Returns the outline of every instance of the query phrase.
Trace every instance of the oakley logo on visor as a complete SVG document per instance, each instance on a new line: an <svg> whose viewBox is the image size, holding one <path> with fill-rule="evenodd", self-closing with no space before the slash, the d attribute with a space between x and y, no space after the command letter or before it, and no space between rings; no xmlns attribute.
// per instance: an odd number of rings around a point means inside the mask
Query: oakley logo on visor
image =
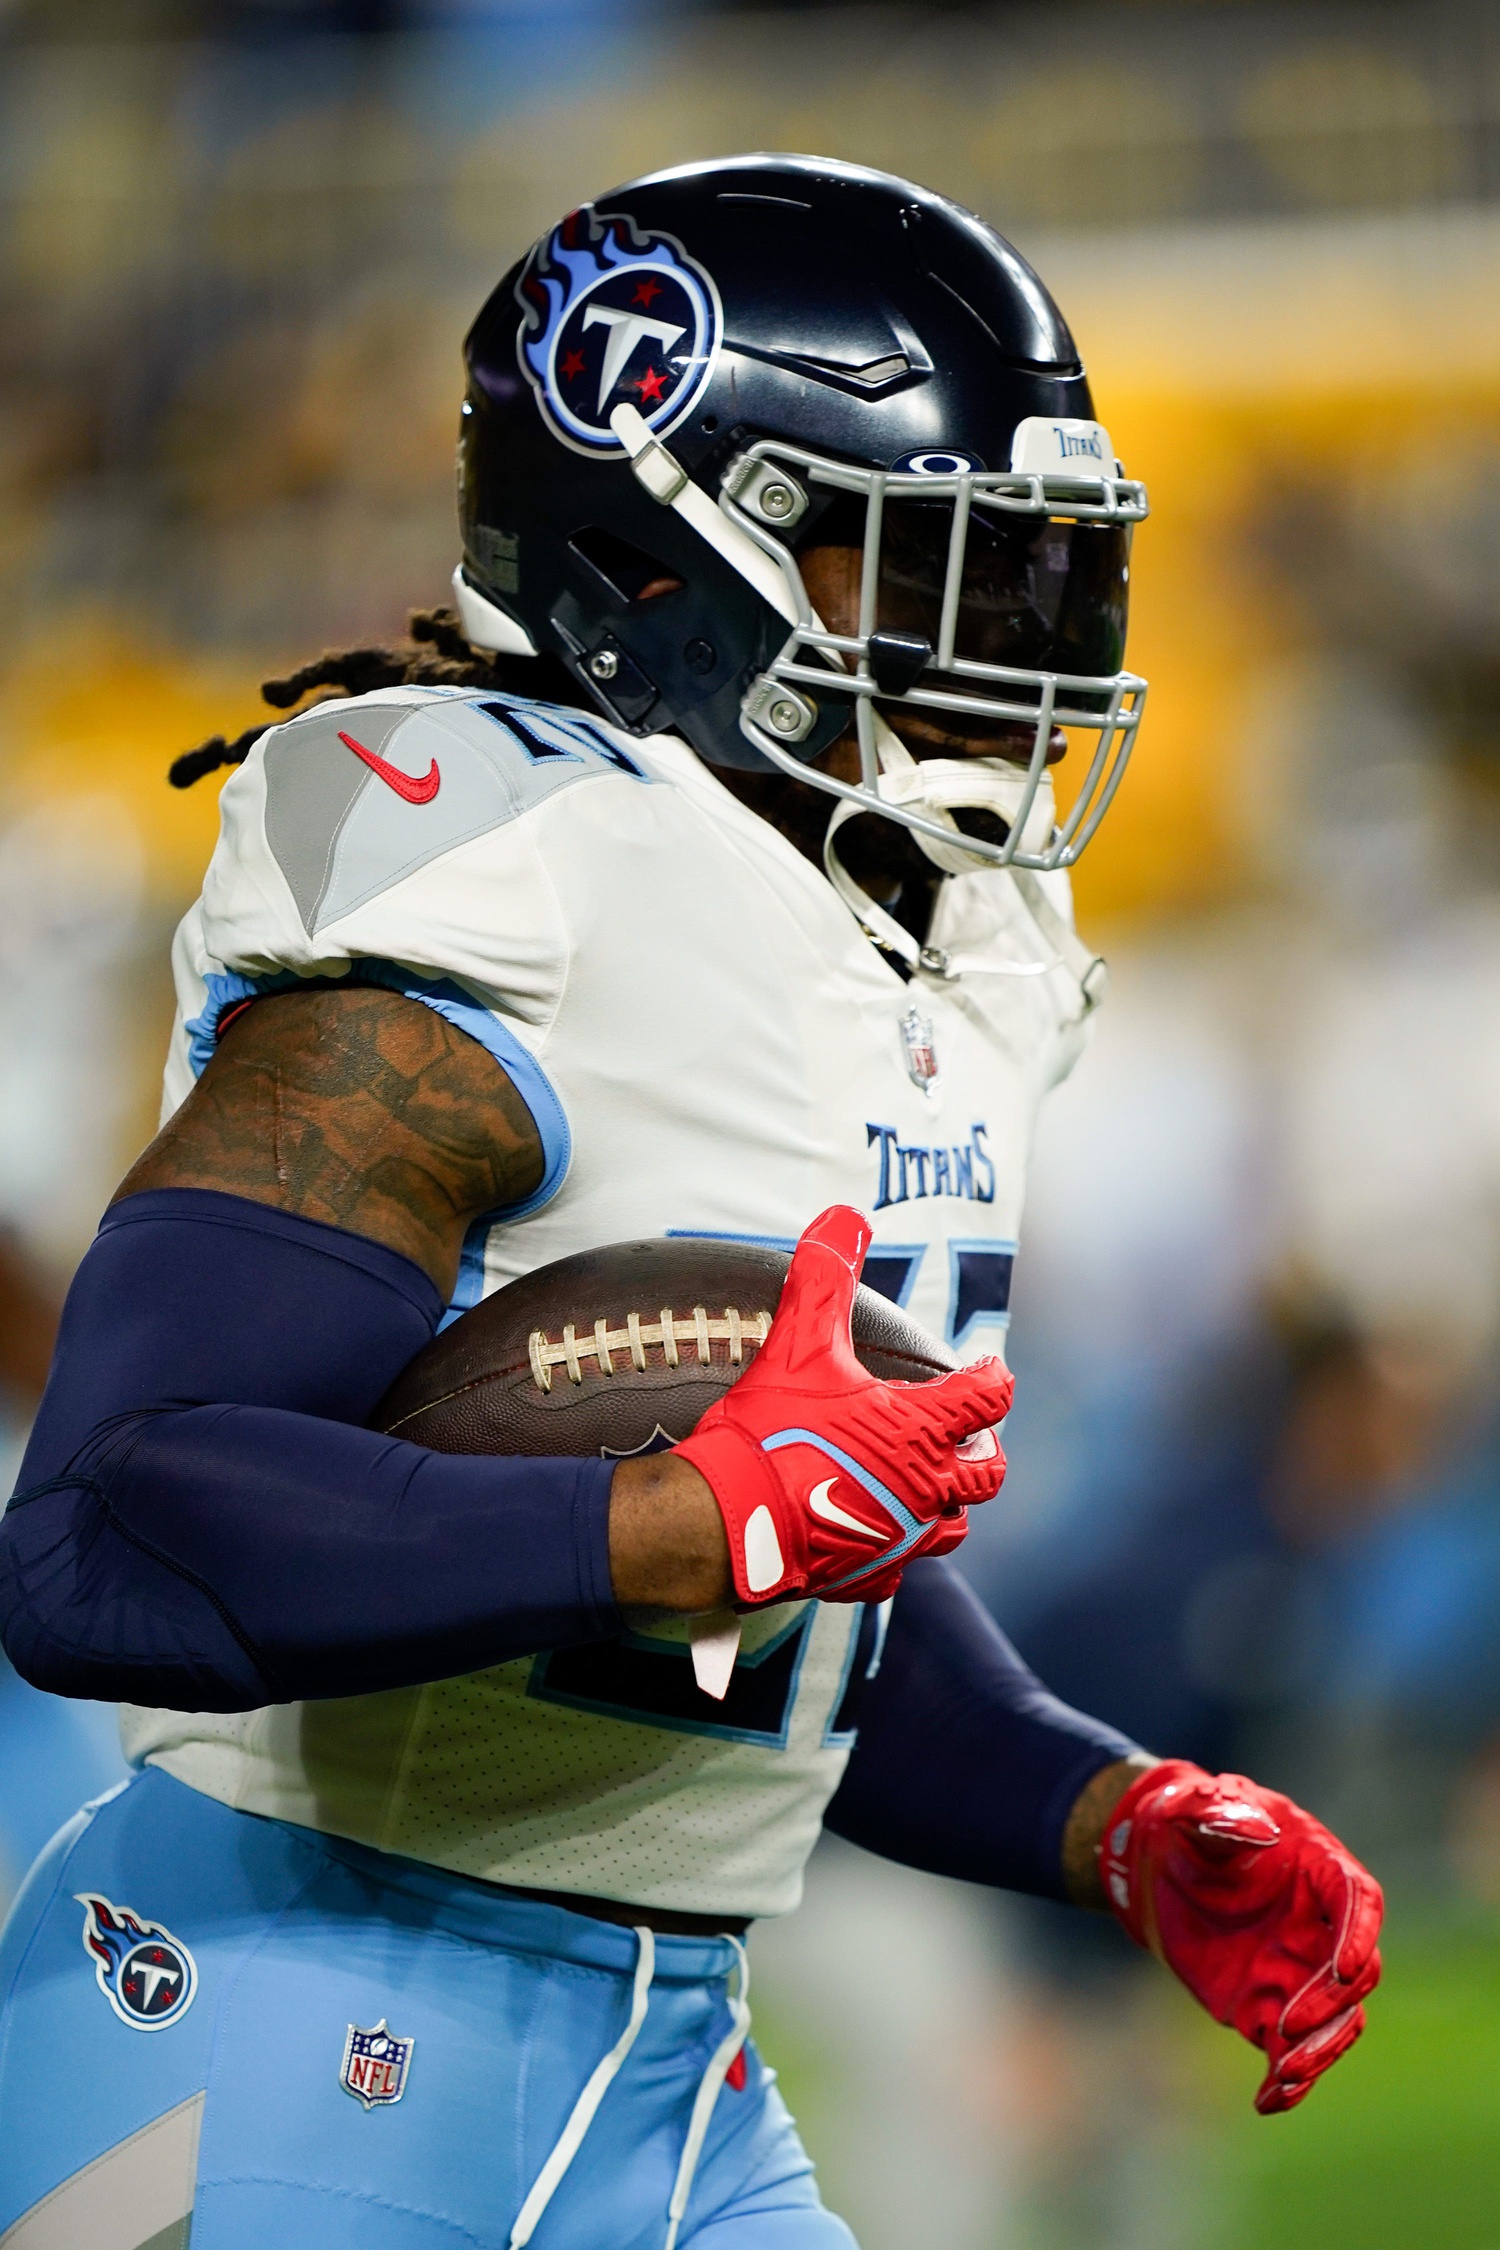
<svg viewBox="0 0 1500 2250"><path fill-rule="evenodd" d="M969 473L984 474L987 466L981 457L956 449L925 449L906 453L892 464L892 473L926 475L946 477Z"/></svg>

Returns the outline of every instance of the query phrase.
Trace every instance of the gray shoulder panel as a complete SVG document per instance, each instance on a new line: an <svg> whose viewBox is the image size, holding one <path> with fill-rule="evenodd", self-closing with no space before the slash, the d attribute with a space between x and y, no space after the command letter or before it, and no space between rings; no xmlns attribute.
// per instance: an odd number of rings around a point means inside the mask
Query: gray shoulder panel
<svg viewBox="0 0 1500 2250"><path fill-rule="evenodd" d="M374 775L342 742L332 714L321 710L278 729L265 750L266 828L269 845L294 895L303 924L309 933L328 882L337 840L358 795ZM359 739L381 755L409 712L407 706L383 709L365 708L358 713Z"/></svg>
<svg viewBox="0 0 1500 2250"><path fill-rule="evenodd" d="M100 2155L20 2216L0 2238L0 2250L157 2250L184 2250L189 2239L196 2184L199 2140L205 2097L200 2091Z"/></svg>
<svg viewBox="0 0 1500 2250"><path fill-rule="evenodd" d="M597 725L581 713L479 694L418 704L328 703L278 729L265 751L267 839L310 936L446 851L517 817L573 782L616 773L644 782L647 776Z"/></svg>

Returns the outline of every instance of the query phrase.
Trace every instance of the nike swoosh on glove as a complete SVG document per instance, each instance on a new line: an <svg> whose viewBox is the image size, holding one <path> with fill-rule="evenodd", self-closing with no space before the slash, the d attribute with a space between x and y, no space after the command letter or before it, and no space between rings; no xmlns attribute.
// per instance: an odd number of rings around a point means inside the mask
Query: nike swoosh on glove
<svg viewBox="0 0 1500 2250"><path fill-rule="evenodd" d="M906 1564L918 1556L948 1552L966 1536L968 1505L995 1497L1006 1465L994 1426L1011 1406L1012 1378L996 1358L917 1385L882 1381L861 1367L852 1345L849 1315L871 1230L857 1210L835 1205L807 1227L796 1248L769 1335L745 1371L676 1451L707 1479L726 1523L737 1602L756 1606L801 1595L878 1603L894 1593Z"/></svg>
<svg viewBox="0 0 1500 2250"><path fill-rule="evenodd" d="M1169 1760L1142 1776L1122 1797L1109 1822L1101 1854L1101 1875L1111 1907L1132 1938L1168 1964L1216 2020L1234 2028L1266 2053L1269 2067L1254 2102L1261 2115L1289 2110L1303 2100L1318 2077L1345 2053L1366 2026L1362 2002L1379 1981L1383 1894L1378 1883L1329 1830L1290 1799L1233 1773L1212 1777L1191 1763Z"/></svg>

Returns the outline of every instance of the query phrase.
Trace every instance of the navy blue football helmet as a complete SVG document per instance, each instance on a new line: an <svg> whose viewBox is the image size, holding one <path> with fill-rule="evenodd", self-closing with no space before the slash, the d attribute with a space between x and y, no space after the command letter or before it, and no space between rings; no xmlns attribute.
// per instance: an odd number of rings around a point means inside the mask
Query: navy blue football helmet
<svg viewBox="0 0 1500 2250"><path fill-rule="evenodd" d="M565 218L497 287L468 334L459 473L463 556L454 591L471 642L515 654L553 652L611 720L640 735L673 727L712 765L781 771L910 828L939 867L1061 868L1076 860L1113 796L1139 724L1146 683L1123 670L1130 531L1146 512L1143 489L1120 473L1065 322L1035 273L996 232L947 200L889 175L810 157L756 155L680 167L618 188ZM913 762L880 714L894 703L1004 726L1013 740L1007 758ZM830 631L809 600L798 557L832 543L861 555L858 613ZM1047 767L1060 729L1084 737L1088 767L1067 818L1056 824ZM840 781L812 763L854 725L861 778ZM981 801L1003 816L996 841L956 830L952 810Z"/></svg>

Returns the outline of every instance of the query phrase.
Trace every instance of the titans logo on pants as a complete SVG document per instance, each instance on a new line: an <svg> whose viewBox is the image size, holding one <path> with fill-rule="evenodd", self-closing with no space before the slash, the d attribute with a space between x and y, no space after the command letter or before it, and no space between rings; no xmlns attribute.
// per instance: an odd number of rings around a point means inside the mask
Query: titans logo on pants
<svg viewBox="0 0 1500 2250"><path fill-rule="evenodd" d="M83 1945L95 1967L97 1982L117 2016L135 2030L156 2031L176 2022L191 2004L197 1985L197 1970L191 1951L162 1926L95 1894L74 1894L85 1909Z"/></svg>
<svg viewBox="0 0 1500 2250"><path fill-rule="evenodd" d="M620 455L624 449L610 427L609 414L622 402L637 408L655 434L664 436L690 413L712 374L723 330L718 291L709 275L669 235L638 232L629 217L598 218L588 206L573 213L533 250L515 289L524 317L517 340L519 362L555 435L577 452Z"/></svg>

